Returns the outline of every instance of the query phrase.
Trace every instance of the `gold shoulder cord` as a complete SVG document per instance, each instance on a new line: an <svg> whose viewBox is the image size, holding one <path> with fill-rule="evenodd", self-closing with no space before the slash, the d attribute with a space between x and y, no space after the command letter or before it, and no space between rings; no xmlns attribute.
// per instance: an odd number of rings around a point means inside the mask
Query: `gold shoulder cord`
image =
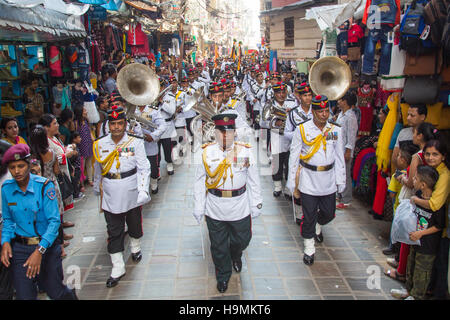
<svg viewBox="0 0 450 320"><path fill-rule="evenodd" d="M101 173L103 176L107 174L111 168L115 160L116 160L117 164L116 165L116 169L119 169L120 165L119 156L119 151L117 151L121 148L125 148L132 143L135 139L136 138L132 137L129 140L121 145L116 146L116 148L103 160L101 160L101 157L98 148L98 144L99 140L95 141L93 145L93 153L95 160L101 164L102 166L102 173Z"/></svg>
<svg viewBox="0 0 450 320"><path fill-rule="evenodd" d="M208 177L205 180L205 185L207 189L214 189L223 185L228 177L227 171L230 169L230 178L233 179L233 173L231 168L232 164L232 161L230 161L230 158L238 154L238 149L235 143L235 147L232 153L231 153L219 164L214 172L211 172L208 165L206 161L206 147L203 151L202 158L205 169ZM219 185L219 184L223 177L223 183ZM211 184L208 180L212 180Z"/></svg>
<svg viewBox="0 0 450 320"><path fill-rule="evenodd" d="M315 139L310 142L306 140L303 124L300 124L299 127L303 143L311 147L306 155L301 155L300 153L300 159L306 161L310 160L315 153L319 150L321 144L323 144L323 149L326 153L326 134L333 129L334 126L333 126L325 131L325 133L318 135Z"/></svg>

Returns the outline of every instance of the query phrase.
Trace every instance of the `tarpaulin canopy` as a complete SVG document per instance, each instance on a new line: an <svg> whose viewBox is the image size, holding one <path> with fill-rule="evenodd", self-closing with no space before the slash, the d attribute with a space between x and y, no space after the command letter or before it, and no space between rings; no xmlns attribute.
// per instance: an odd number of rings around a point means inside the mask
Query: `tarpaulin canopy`
<svg viewBox="0 0 450 320"><path fill-rule="evenodd" d="M334 5L324 6L311 8L306 10L305 17L301 19L312 20L316 20L317 23L320 29L323 31L327 29L333 29L339 26L346 21L352 17L358 12L361 11L361 18L362 16L362 11L364 11L366 0L355 0L349 3Z"/></svg>
<svg viewBox="0 0 450 320"><path fill-rule="evenodd" d="M51 9L44 6L46 1L30 0L18 1L20 0L0 0L0 41L31 42L47 42L58 41L78 37L86 37L85 29L78 14L65 14ZM55 2L51 1L54 5L58 5L59 0Z"/></svg>

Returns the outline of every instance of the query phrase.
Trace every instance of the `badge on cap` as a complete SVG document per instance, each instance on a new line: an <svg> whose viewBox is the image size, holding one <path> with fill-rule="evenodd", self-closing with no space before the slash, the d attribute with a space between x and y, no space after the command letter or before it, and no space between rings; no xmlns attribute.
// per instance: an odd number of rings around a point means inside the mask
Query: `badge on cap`
<svg viewBox="0 0 450 320"><path fill-rule="evenodd" d="M117 111L113 111L111 114L112 118L117 119L118 117L118 112Z"/></svg>
<svg viewBox="0 0 450 320"><path fill-rule="evenodd" d="M20 158L20 154L16 153L15 155L14 153L14 159L16 160L20 160L21 156Z"/></svg>

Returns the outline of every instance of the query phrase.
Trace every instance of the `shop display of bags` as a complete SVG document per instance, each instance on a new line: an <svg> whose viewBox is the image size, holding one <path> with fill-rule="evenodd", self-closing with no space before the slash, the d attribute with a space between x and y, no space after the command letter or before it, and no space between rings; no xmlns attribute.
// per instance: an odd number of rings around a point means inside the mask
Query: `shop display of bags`
<svg viewBox="0 0 450 320"><path fill-rule="evenodd" d="M439 95L441 84L441 77L438 75L434 75L430 76L413 76L406 79L405 85L403 91L403 97L405 101L410 104L433 104L437 102Z"/></svg>

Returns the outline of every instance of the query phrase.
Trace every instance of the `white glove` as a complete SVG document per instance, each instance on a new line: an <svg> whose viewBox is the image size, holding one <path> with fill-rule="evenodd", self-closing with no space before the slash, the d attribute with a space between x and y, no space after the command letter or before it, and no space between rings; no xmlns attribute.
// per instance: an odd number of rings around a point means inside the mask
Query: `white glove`
<svg viewBox="0 0 450 320"><path fill-rule="evenodd" d="M140 191L138 194L137 202L138 206L142 205L150 201L150 197L148 193L144 191Z"/></svg>
<svg viewBox="0 0 450 320"><path fill-rule="evenodd" d="M200 226L201 223L204 215L205 214L201 214L194 212L193 215L196 220Z"/></svg>
<svg viewBox="0 0 450 320"><path fill-rule="evenodd" d="M338 193L343 193L346 187L346 185L337 185L338 191Z"/></svg>
<svg viewBox="0 0 450 320"><path fill-rule="evenodd" d="M259 209L255 206L256 207L252 207L251 210L251 218L254 219L260 216L262 212L261 213L261 209Z"/></svg>

